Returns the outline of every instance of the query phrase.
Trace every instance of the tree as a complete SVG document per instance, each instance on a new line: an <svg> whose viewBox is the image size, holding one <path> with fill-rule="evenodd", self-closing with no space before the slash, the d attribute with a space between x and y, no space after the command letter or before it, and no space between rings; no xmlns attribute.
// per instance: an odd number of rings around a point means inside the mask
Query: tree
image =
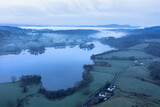
<svg viewBox="0 0 160 107"><path fill-rule="evenodd" d="M13 83L16 82L17 79L14 75L13 77L12 75L11 80Z"/></svg>
<svg viewBox="0 0 160 107"><path fill-rule="evenodd" d="M22 92L25 93L28 91L27 87L25 86L24 85Z"/></svg>

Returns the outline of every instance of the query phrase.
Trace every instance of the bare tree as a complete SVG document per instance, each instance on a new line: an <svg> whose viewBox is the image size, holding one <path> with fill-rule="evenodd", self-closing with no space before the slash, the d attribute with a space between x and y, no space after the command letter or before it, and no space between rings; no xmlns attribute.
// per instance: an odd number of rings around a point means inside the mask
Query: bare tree
<svg viewBox="0 0 160 107"><path fill-rule="evenodd" d="M11 80L13 83L16 82L17 79L14 75L13 77L12 75Z"/></svg>

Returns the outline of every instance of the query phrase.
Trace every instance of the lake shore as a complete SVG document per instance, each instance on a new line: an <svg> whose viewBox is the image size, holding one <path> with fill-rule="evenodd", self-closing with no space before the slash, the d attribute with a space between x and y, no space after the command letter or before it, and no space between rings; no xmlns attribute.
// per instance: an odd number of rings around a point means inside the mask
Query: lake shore
<svg viewBox="0 0 160 107"><path fill-rule="evenodd" d="M101 57L104 59L96 59L95 57L96 62L106 61L108 63L112 65L112 67L93 66L94 70L90 73L93 77L93 81L86 88L88 87L90 91L88 95L84 95L83 93L85 92L85 88L83 88L76 92L72 95L66 97L60 100L54 101L47 100L44 96L38 94L38 95L32 97L28 102L30 104L24 105L27 107L39 106L42 107L47 104L47 107L55 106L64 107L64 105L69 106L77 106L81 102L85 101L81 99L87 99L93 92L106 83L106 81L111 81L116 73L122 68L126 66L126 65L131 63L134 61L126 60L109 60L111 59L107 60L106 59L111 57L117 55L120 57L128 57L133 56L137 58L141 58L144 63L146 62L146 63L151 59L142 59L147 57L153 57L140 51L134 51L136 47L136 49L142 50L143 47L144 49L146 45L139 47L138 45L133 47L130 50L126 51L121 51L98 55L97 57ZM110 107L114 107L115 102L119 103L121 107L125 105L132 106L137 104L141 106L146 104L146 102L138 96L136 95L143 94L148 95L142 97L147 98L147 96L151 96L150 97L147 101L153 106L154 104L154 107L158 107L159 106L155 103L160 99L158 93L156 94L151 94L153 88L149 88L151 85L155 89L159 90L160 87L154 84L146 82L147 81L142 81L136 78L137 76L150 79L147 70L145 66L134 66L132 67L131 67L117 80L115 84L118 88L117 90L116 88L115 94L111 99L97 105L95 105L95 107L100 106L105 107L106 105ZM127 94L132 93L130 92L134 92L136 94L132 94L132 97L128 98L127 99ZM39 105L38 103L34 103L35 101L37 102L42 101L43 99L43 104ZM136 101L140 102L136 104L134 99L138 99ZM128 84L127 86L123 84ZM133 87L138 87L136 88L131 88ZM146 90L144 89L148 89L148 91ZM72 102L72 103L69 102L73 101ZM127 81L124 80L129 80ZM124 103L121 102L126 102Z"/></svg>

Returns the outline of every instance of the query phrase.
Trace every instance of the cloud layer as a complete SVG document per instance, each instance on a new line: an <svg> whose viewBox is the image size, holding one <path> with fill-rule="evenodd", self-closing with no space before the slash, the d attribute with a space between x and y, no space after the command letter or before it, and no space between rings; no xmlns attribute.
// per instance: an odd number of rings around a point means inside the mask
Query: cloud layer
<svg viewBox="0 0 160 107"><path fill-rule="evenodd" d="M0 0L0 23L7 23L40 24L92 24L106 24L115 23L122 24L143 25L149 26L156 25L160 25L160 0Z"/></svg>

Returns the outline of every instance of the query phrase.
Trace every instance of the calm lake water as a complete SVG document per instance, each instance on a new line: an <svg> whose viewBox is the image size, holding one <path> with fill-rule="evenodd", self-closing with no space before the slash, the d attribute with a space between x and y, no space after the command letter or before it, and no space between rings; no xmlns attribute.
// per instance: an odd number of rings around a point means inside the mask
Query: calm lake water
<svg viewBox="0 0 160 107"><path fill-rule="evenodd" d="M0 56L0 82L10 82L11 80L11 76L15 76L18 78L22 75L28 75L37 74L42 76L42 79L43 85L46 89L50 90L65 89L71 87L73 87L76 82L82 80L83 65L86 64L90 64L93 62L89 59L92 54L96 54L111 50L114 49L106 45L104 45L98 42L93 42L95 46L95 48L91 50L85 50L81 49L77 46L73 48L67 47L63 49L47 48L46 49L45 53L38 55L31 55L28 51L28 50L23 51L18 55L6 55Z"/></svg>

